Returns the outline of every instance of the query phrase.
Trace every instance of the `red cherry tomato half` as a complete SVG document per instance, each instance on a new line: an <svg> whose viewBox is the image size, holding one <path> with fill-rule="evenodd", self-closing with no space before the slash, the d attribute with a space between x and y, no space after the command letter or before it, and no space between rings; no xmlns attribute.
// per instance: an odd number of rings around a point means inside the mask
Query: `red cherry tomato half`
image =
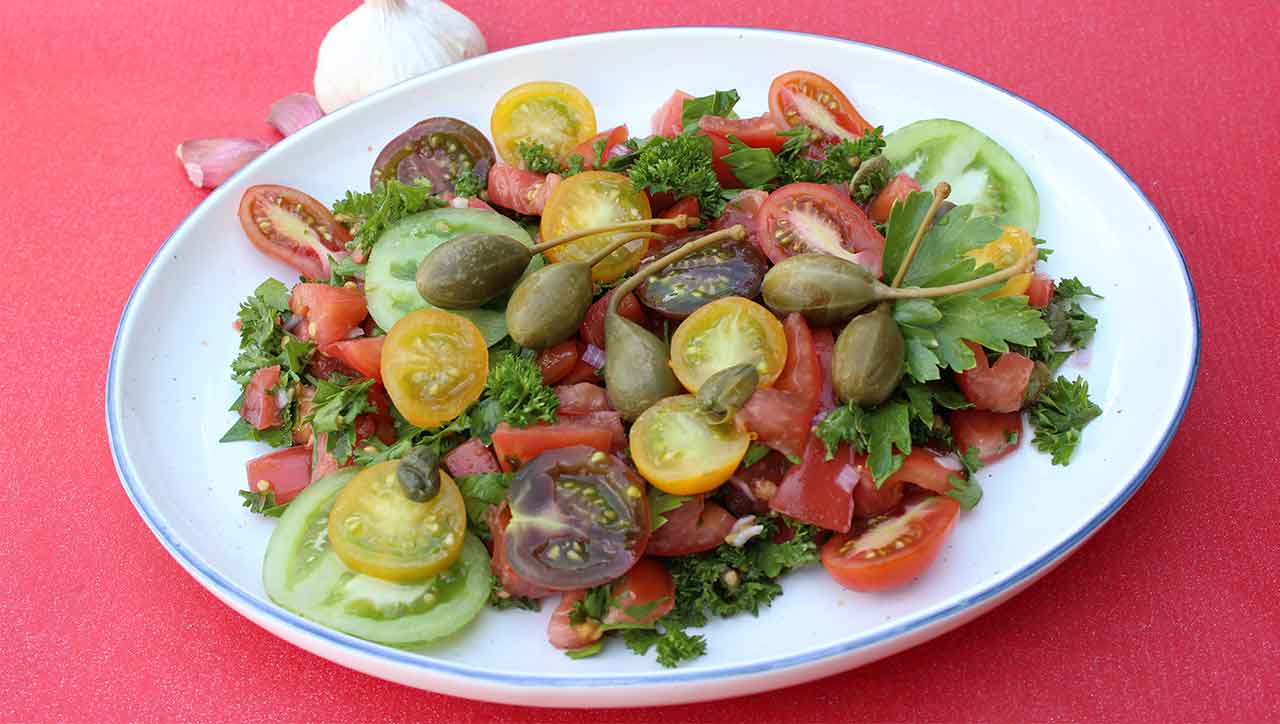
<svg viewBox="0 0 1280 724"><path fill-rule="evenodd" d="M543 350L538 355L537 362L540 368L544 384L553 385L561 381L572 372L579 358L578 343L576 339L571 339Z"/></svg>
<svg viewBox="0 0 1280 724"><path fill-rule="evenodd" d="M904 202L911 193L921 191L921 185L910 176L905 174L898 174L874 197L867 210L868 215L874 222L882 224L887 222L893 206L896 202Z"/></svg>
<svg viewBox="0 0 1280 724"><path fill-rule="evenodd" d="M292 312L305 318L301 331L305 333L302 338L313 340L320 349L331 343L342 340L361 323L367 314L366 298L359 290L345 287L338 287L317 283L303 283L295 286L292 291L289 304Z"/></svg>
<svg viewBox="0 0 1280 724"><path fill-rule="evenodd" d="M1009 455L1019 447L1022 437L1022 417L1020 412L997 413L980 410L958 410L950 413L949 421L957 446L963 451L973 448L977 451L978 459L985 465L991 464Z"/></svg>
<svg viewBox="0 0 1280 724"><path fill-rule="evenodd" d="M338 359L364 377L374 379L381 383L381 358L382 348L385 341L385 335L376 337L365 337L334 342L324 346L321 351L324 355Z"/></svg>
<svg viewBox="0 0 1280 724"><path fill-rule="evenodd" d="M281 369L278 364L258 369L253 375L245 389L245 395L239 411L242 418L257 430L264 430L280 424L279 407L273 389L279 382Z"/></svg>
<svg viewBox="0 0 1280 724"><path fill-rule="evenodd" d="M975 367L956 375L956 382L968 401L978 409L996 412L1016 412L1021 408L1028 383L1034 368L1034 361L1017 352L1004 352L993 366L989 364L984 350L974 343L965 342L974 353L977 363Z"/></svg>
<svg viewBox="0 0 1280 724"><path fill-rule="evenodd" d="M288 503L311 482L311 451L301 445L270 452L246 462L246 471L248 490L255 492L272 492L277 504Z"/></svg>
<svg viewBox="0 0 1280 724"><path fill-rule="evenodd" d="M239 204L238 215L243 230L251 243L262 252L287 264L309 279L328 279L330 275L330 257L345 255L345 246L352 238L346 227L338 223L325 205L305 193L288 187L275 185L257 185L246 189Z"/></svg>
<svg viewBox="0 0 1280 724"><path fill-rule="evenodd" d="M681 556L711 550L724 542L736 519L717 503L704 501L703 495L695 495L679 507L662 515L667 520L663 525L652 532L646 551L647 555L664 556Z"/></svg>
<svg viewBox="0 0 1280 724"><path fill-rule="evenodd" d="M756 216L757 242L775 265L795 253L825 253L861 264L878 277L881 273L884 239L861 209L844 193L829 185L809 183L793 183L772 192Z"/></svg>
<svg viewBox="0 0 1280 724"><path fill-rule="evenodd" d="M808 126L819 134L817 141L827 143L859 137L872 127L859 113L847 97L829 80L817 74L806 71L792 71L779 76L772 81L769 91L769 104L770 112L778 126L785 129L802 124Z"/></svg>
<svg viewBox="0 0 1280 724"><path fill-rule="evenodd" d="M473 438L459 446L444 456L444 462L450 473L456 479L464 476L495 472L501 472L493 454L479 438Z"/></svg>
<svg viewBox="0 0 1280 724"><path fill-rule="evenodd" d="M801 464L794 467L787 473L770 503L770 507L800 521L813 524L825 529L841 532L849 532L854 509L853 491L865 469L847 445L842 445L831 460L826 460L824 444L815 437L810 437Z"/></svg>
<svg viewBox="0 0 1280 724"><path fill-rule="evenodd" d="M923 573L938 556L958 517L960 505L950 498L934 495L908 502L899 514L873 518L846 534L833 537L822 547L821 558L824 568L841 585L851 590L865 592L887 590L905 585Z"/></svg>
<svg viewBox="0 0 1280 724"><path fill-rule="evenodd" d="M541 215L550 196L562 179L558 174L549 174L545 175L503 164L497 164L488 173L488 193L490 201L494 204L527 215Z"/></svg>

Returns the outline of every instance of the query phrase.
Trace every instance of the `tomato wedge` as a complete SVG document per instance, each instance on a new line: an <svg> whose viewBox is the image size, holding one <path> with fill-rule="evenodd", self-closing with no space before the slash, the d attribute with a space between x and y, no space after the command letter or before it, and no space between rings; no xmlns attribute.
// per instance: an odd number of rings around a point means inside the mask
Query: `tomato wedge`
<svg viewBox="0 0 1280 724"><path fill-rule="evenodd" d="M559 174L542 174L499 163L491 168L488 175L488 199L494 204L527 215L541 215L550 196L563 179Z"/></svg>
<svg viewBox="0 0 1280 724"><path fill-rule="evenodd" d="M323 203L298 190L278 185L258 185L247 188L239 203L238 216L242 228L251 243L265 254L286 263L307 278L327 280L330 276L330 257L346 255L345 246L352 239L346 227L338 222Z"/></svg>
<svg viewBox="0 0 1280 724"><path fill-rule="evenodd" d="M822 388L820 394L819 413L824 414L837 406L832 384L832 360L834 349L834 332L828 328L813 330L814 346L821 365Z"/></svg>
<svg viewBox="0 0 1280 724"><path fill-rule="evenodd" d="M311 481L311 451L301 445L274 451L252 459L245 463L248 491L262 493L269 492L273 494L277 504L287 503L297 496Z"/></svg>
<svg viewBox="0 0 1280 724"><path fill-rule="evenodd" d="M718 503L706 501L702 495L695 495L679 507L663 514L667 522L652 532L646 550L646 554L667 557L688 555L713 549L723 543L734 525L735 518Z"/></svg>
<svg viewBox="0 0 1280 724"><path fill-rule="evenodd" d="M664 565L651 558L641 558L622 578L611 585L611 593L615 602L605 613L604 624L648 625L660 620L675 607L675 591L672 576Z"/></svg>
<svg viewBox="0 0 1280 724"><path fill-rule="evenodd" d="M863 592L881 591L903 586L922 574L938 556L958 517L960 504L950 498L933 495L907 503L901 513L873 518L849 533L833 537L822 547L821 558L824 568L841 585L851 590Z"/></svg>
<svg viewBox="0 0 1280 724"><path fill-rule="evenodd" d="M851 139L859 137L873 127L859 113L847 97L829 80L815 73L804 71L792 71L779 76L772 81L769 91L769 103L770 113L778 126L785 129L801 124L809 126L816 134L818 143L831 143L844 139Z"/></svg>
<svg viewBox="0 0 1280 724"><path fill-rule="evenodd" d="M731 135L746 145L753 148L768 148L775 152L780 151L787 139L778 133L786 129L779 126L770 113L756 117L743 119L734 119L708 115L699 119L699 127L706 135L716 135L726 139Z"/></svg>
<svg viewBox="0 0 1280 724"><path fill-rule="evenodd" d="M758 244L775 265L794 254L805 253L821 253L833 255L862 265L878 277L881 271L885 240L867 216L846 194L829 185L810 183L794 183L782 187L771 193L757 214L755 221Z"/></svg>
<svg viewBox="0 0 1280 724"><path fill-rule="evenodd" d="M558 413L564 415L578 415L611 410L606 390L600 385L585 382L569 385L562 385L554 388L560 402Z"/></svg>
<svg viewBox="0 0 1280 724"><path fill-rule="evenodd" d="M1055 289L1055 284L1052 278L1042 274L1035 274L1032 279L1027 289L1028 302L1030 306L1043 309L1047 308L1052 299Z"/></svg>
<svg viewBox="0 0 1280 724"><path fill-rule="evenodd" d="M980 410L958 410L950 413L949 422L957 445L961 450L976 449L979 461L986 465L996 462L1017 450L1022 440L1022 417L1020 412L997 413Z"/></svg>
<svg viewBox="0 0 1280 724"><path fill-rule="evenodd" d="M896 202L905 202L910 193L921 191L921 185L907 174L898 174L886 184L884 188L876 195L868 207L867 214L876 223L883 224L887 222L893 206Z"/></svg>
<svg viewBox="0 0 1280 724"><path fill-rule="evenodd" d="M651 131L655 135L672 138L680 134L683 130L683 114L684 102L695 97L681 90L676 90L653 115L651 123Z"/></svg>
<svg viewBox="0 0 1280 724"><path fill-rule="evenodd" d="M553 385L561 381L572 372L579 358L578 343L577 339L570 339L558 345L542 350L539 354L537 360L542 376L544 384Z"/></svg>
<svg viewBox="0 0 1280 724"><path fill-rule="evenodd" d="M289 302L292 313L305 317L304 338L309 339L322 348L331 343L345 339L349 333L359 325L368 314L364 295L357 288L337 287L319 283L300 283L293 288Z"/></svg>
<svg viewBox="0 0 1280 724"><path fill-rule="evenodd" d="M499 424L492 436L494 449L502 471L510 472L545 451L579 445L585 445L607 452L611 450L614 439L614 431L603 426L572 421L566 419L551 425L541 424L519 429L504 423Z"/></svg>
<svg viewBox="0 0 1280 724"><path fill-rule="evenodd" d="M790 394L777 389L762 388L755 391L737 415L738 422L755 435L757 441L794 458L802 457L809 440L813 414L807 414L808 406L796 402Z"/></svg>
<svg viewBox="0 0 1280 724"><path fill-rule="evenodd" d="M472 438L444 456L444 463L452 476L459 477L501 471L493 454L479 438Z"/></svg>
<svg viewBox="0 0 1280 724"><path fill-rule="evenodd" d="M842 445L831 460L825 460L825 445L815 437L810 437L801 464L792 468L783 479L770 503L771 508L803 522L813 524L825 529L841 532L849 532L854 509L853 492L864 469L848 445Z"/></svg>
<svg viewBox="0 0 1280 724"><path fill-rule="evenodd" d="M629 137L628 127L624 124L597 134L576 147L567 155L566 160L576 154L583 158L583 170L591 170L597 168L601 165L596 163L597 157L596 144L603 142L599 156L605 161L620 153L625 153L629 151L623 144Z"/></svg>
<svg viewBox="0 0 1280 724"><path fill-rule="evenodd" d="M548 641L553 647L563 650L572 650L582 648L593 644L603 636L603 632L598 622L584 621L577 625L572 624L572 613L577 604L586 598L587 591L583 588L564 592L548 623Z"/></svg>
<svg viewBox="0 0 1280 724"><path fill-rule="evenodd" d="M242 418L257 430L264 430L280 424L279 406L272 390L279 382L281 369L278 364L256 370L245 389L244 398L239 411Z"/></svg>
<svg viewBox="0 0 1280 724"><path fill-rule="evenodd" d="M385 336L365 337L335 342L326 345L320 350L324 355L336 358L364 377L374 379L381 383L381 357Z"/></svg>
<svg viewBox="0 0 1280 724"><path fill-rule="evenodd" d="M994 365L990 365L983 349L973 342L965 342L974 353L977 363L975 367L956 375L956 382L968 401L978 409L1004 413L1017 411L1021 408L1035 362L1022 354L1010 351L1002 354Z"/></svg>
<svg viewBox="0 0 1280 724"><path fill-rule="evenodd" d="M788 356L784 367L774 386L779 390L789 393L802 409L806 410L810 419L817 413L821 399L823 382L823 372L813 334L803 316L793 312L784 319L784 329L787 339Z"/></svg>

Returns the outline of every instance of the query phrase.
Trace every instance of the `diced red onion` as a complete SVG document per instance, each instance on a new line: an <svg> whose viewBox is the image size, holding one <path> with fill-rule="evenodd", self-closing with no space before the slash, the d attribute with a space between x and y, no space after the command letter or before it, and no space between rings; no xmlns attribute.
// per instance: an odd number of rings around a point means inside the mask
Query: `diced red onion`
<svg viewBox="0 0 1280 724"><path fill-rule="evenodd" d="M594 368L599 369L604 367L607 359L605 351L593 345L588 344L583 352L581 357L582 361Z"/></svg>
<svg viewBox="0 0 1280 724"><path fill-rule="evenodd" d="M324 112L313 95L303 93L295 93L284 97L273 103L269 111L267 122L274 127L284 136L290 135L298 130L323 116Z"/></svg>
<svg viewBox="0 0 1280 724"><path fill-rule="evenodd" d="M365 332L363 328L357 326L347 333L346 339L355 339L364 336Z"/></svg>
<svg viewBox="0 0 1280 724"><path fill-rule="evenodd" d="M182 164L192 184L199 188L213 188L221 184L242 167L267 150L268 144L254 139L232 138L205 138L185 141L178 145L176 154Z"/></svg>

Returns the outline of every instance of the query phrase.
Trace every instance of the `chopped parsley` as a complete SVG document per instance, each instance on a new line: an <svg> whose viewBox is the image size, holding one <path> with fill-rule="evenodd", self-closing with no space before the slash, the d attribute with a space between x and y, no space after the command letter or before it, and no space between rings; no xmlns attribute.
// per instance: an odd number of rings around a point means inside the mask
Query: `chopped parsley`
<svg viewBox="0 0 1280 724"><path fill-rule="evenodd" d="M1053 464L1066 466L1081 440L1083 428L1102 414L1102 409L1088 398L1088 382L1081 377L1069 382L1064 376L1058 376L1044 389L1030 411L1030 420L1035 433L1032 443L1039 450L1050 454Z"/></svg>
<svg viewBox="0 0 1280 724"><path fill-rule="evenodd" d="M395 179L382 180L369 192L348 191L344 197L333 204L333 211L337 219L351 228L353 237L347 248L352 251L360 250L366 256L386 228L406 216L423 211L443 207L445 202L433 195L430 182L424 177L419 177L410 185Z"/></svg>

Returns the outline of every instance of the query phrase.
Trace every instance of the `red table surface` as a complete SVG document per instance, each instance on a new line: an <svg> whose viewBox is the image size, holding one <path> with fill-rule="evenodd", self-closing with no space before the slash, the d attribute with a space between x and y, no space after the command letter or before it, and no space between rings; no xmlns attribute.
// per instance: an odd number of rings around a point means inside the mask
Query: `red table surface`
<svg viewBox="0 0 1280 724"><path fill-rule="evenodd" d="M11 290L0 310L9 348L0 380L0 486L0 720L284 720L555 721L567 716L592 722L916 720L1256 720L1280 717L1280 532L1278 388L1269 375L1280 354L1276 262L1280 86L1277 7L1265 0L1210 4L1161 0L1044 5L1008 0L979 3L663 0L640 4L610 0L458 1L497 49L573 33L655 25L736 24L821 32L892 47L957 67L1016 92L1063 118L1111 154L1155 202L1187 256L1199 295L1204 341L1198 386L1181 430L1146 484L1123 510L1071 559L1015 600L953 633L873 665L804 686L732 701L667 709L574 714L471 702L402 687L339 667L276 639L213 599L168 556L129 504L112 466L102 417L107 357L123 302L154 251L205 194L189 186L172 154L177 141L211 134L275 138L262 120L273 99L310 86L315 50L326 29L354 5L352 0L281 3L63 0L0 5L0 215L9 230L0 268Z"/></svg>

